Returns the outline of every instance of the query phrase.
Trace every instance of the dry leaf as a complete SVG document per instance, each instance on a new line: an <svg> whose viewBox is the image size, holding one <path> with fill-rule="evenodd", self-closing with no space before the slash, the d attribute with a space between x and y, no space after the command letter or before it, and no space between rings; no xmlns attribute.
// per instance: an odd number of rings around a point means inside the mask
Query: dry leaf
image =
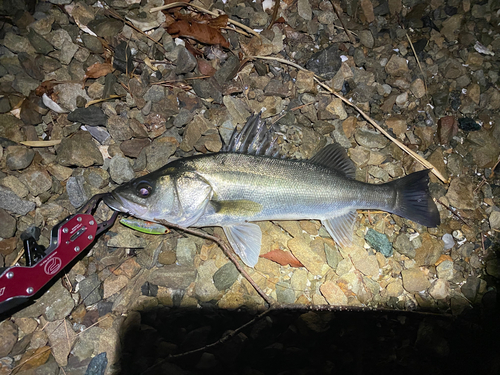
<svg viewBox="0 0 500 375"><path fill-rule="evenodd" d="M225 48L229 48L229 44L228 42L221 33L218 28L215 28L206 23L200 23L193 20L190 21L186 20L179 20L167 27L167 32L174 37L185 37L192 38L202 43L209 44L219 44Z"/></svg>
<svg viewBox="0 0 500 375"><path fill-rule="evenodd" d="M87 68L85 76L84 75L84 80L88 79L89 78L96 79L105 76L110 73L114 71L112 64L108 63L95 63Z"/></svg>
<svg viewBox="0 0 500 375"><path fill-rule="evenodd" d="M200 74L207 76L212 76L214 75L216 71L209 62L203 59L198 59L198 68L200 72Z"/></svg>
<svg viewBox="0 0 500 375"><path fill-rule="evenodd" d="M40 84L35 90L35 94L38 96L42 96L43 94L47 94L48 96L52 95L53 91L53 88L61 82L54 80L48 80L50 81L45 81Z"/></svg>
<svg viewBox="0 0 500 375"><path fill-rule="evenodd" d="M19 142L23 145L30 147L48 147L56 145L61 143L61 140L50 140L48 141L27 141Z"/></svg>
<svg viewBox="0 0 500 375"><path fill-rule="evenodd" d="M283 266L288 265L292 267L303 267L303 265L292 253L288 251L284 251L280 249L276 249L269 252L259 256L268 259L277 263Z"/></svg>

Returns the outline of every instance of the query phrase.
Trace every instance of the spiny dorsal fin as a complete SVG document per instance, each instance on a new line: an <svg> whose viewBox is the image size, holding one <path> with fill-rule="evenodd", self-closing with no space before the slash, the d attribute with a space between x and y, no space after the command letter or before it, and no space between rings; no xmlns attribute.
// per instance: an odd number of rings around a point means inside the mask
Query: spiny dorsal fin
<svg viewBox="0 0 500 375"><path fill-rule="evenodd" d="M346 177L354 179L355 177L355 168L354 164L351 159L347 156L346 152L339 144L335 143L326 146L310 159L309 158L309 162L337 171L341 173Z"/></svg>
<svg viewBox="0 0 500 375"><path fill-rule="evenodd" d="M277 136L273 133L271 129L268 130L264 122L261 118L261 112L250 117L240 132L239 133L236 127L228 144L223 147L222 151L226 152L243 153L253 155L263 155L276 157L279 153L279 149L277 141Z"/></svg>

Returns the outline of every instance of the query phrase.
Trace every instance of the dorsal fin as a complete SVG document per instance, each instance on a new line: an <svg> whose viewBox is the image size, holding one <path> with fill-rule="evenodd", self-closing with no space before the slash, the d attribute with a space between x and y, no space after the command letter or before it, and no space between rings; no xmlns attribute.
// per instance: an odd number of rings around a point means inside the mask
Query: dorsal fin
<svg viewBox="0 0 500 375"><path fill-rule="evenodd" d="M272 129L267 129L265 122L261 118L261 112L250 117L240 132L235 128L228 144L221 148L223 152L243 153L253 155L263 155L275 157L279 154L279 149L277 141L277 136L273 134Z"/></svg>
<svg viewBox="0 0 500 375"><path fill-rule="evenodd" d="M310 159L309 158L309 162L337 171L344 175L346 177L353 179L355 178L355 167L353 161L347 156L346 152L339 144L335 143L326 146Z"/></svg>

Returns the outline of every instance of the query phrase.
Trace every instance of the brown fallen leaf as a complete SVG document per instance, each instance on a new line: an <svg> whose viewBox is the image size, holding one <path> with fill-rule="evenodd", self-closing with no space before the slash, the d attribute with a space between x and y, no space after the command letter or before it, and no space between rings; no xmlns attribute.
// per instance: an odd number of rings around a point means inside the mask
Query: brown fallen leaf
<svg viewBox="0 0 500 375"><path fill-rule="evenodd" d="M277 263L283 266L288 265L292 267L304 267L302 263L289 251L284 251L280 249L276 249L259 256L267 259Z"/></svg>
<svg viewBox="0 0 500 375"><path fill-rule="evenodd" d="M212 76L214 75L216 71L209 62L203 59L198 59L198 68L200 72L200 74L208 76Z"/></svg>
<svg viewBox="0 0 500 375"><path fill-rule="evenodd" d="M111 63L94 63L94 64L88 67L85 74L84 78L84 82L87 78L96 79L105 76L110 73L114 71L114 69Z"/></svg>
<svg viewBox="0 0 500 375"><path fill-rule="evenodd" d="M53 92L53 88L61 82L54 80L49 80L41 83L35 90L35 92L37 96L41 96L45 93L50 97Z"/></svg>
<svg viewBox="0 0 500 375"><path fill-rule="evenodd" d="M165 28L172 37L185 37L192 38L202 43L211 45L218 44L226 48L229 48L229 42L224 37L218 28L213 27L206 23L201 23L190 19L192 20L179 20Z"/></svg>

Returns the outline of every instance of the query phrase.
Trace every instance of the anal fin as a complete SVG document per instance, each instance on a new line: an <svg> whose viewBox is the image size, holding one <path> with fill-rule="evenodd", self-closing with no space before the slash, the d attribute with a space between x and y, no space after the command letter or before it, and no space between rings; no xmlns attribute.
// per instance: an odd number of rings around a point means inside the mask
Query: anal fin
<svg viewBox="0 0 500 375"><path fill-rule="evenodd" d="M352 241L353 229L356 218L356 211L352 210L341 216L335 217L334 218L324 219L321 221L332 238L339 246L343 247L347 247L351 245Z"/></svg>
<svg viewBox="0 0 500 375"><path fill-rule="evenodd" d="M249 223L240 223L238 224L222 226L229 242L236 253L247 266L254 267L258 260L261 247L262 233L260 228L257 224Z"/></svg>

